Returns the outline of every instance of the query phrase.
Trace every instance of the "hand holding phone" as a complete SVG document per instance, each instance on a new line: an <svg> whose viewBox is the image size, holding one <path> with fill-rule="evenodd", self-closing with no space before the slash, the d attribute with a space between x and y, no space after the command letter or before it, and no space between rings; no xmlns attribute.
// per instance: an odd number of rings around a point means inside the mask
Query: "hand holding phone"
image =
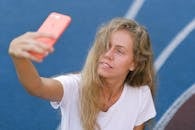
<svg viewBox="0 0 195 130"><path fill-rule="evenodd" d="M71 21L71 17L67 15L62 14L54 12L52 12L46 19L43 23L38 30L38 32L47 33L53 34L54 38L47 38L41 37L36 40L39 40L44 43L47 44L52 47L56 42L68 26L69 25ZM38 58L41 59L44 57L43 55L31 52L33 53L30 54L32 54Z"/></svg>

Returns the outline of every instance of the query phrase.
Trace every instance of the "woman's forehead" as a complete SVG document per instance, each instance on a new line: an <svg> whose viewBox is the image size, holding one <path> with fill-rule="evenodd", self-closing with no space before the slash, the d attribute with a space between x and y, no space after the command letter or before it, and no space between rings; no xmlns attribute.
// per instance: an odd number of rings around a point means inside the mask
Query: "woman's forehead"
<svg viewBox="0 0 195 130"><path fill-rule="evenodd" d="M129 34L131 33L125 30L117 30L119 31L112 32L110 36L110 42L123 46L125 44L133 44L133 38L131 34Z"/></svg>

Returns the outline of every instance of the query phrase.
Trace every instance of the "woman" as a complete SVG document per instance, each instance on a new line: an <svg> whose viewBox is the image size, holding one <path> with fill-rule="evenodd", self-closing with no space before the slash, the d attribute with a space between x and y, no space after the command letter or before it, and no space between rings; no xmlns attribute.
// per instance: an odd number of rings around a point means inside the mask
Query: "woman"
<svg viewBox="0 0 195 130"><path fill-rule="evenodd" d="M30 94L49 100L54 108L60 108L62 114L61 127L62 130L143 130L145 122L156 116L152 95L154 91L154 80L153 55L149 35L145 29L134 21L123 18L115 18L101 27L97 33L94 43L89 53L84 67L80 74L73 74L63 75L53 78L46 78L40 77L31 61L41 62L41 60L33 56L31 52L40 53L46 56L53 51L53 48L49 47L45 44L39 43L35 38L42 37L52 38L52 35L35 32L26 33L12 41L9 48L9 53L11 56L15 65L19 80Z"/></svg>

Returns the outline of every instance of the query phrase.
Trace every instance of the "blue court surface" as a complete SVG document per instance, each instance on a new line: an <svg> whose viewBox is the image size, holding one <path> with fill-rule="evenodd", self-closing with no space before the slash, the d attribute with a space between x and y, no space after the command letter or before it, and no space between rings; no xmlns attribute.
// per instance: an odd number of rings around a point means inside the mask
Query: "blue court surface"
<svg viewBox="0 0 195 130"><path fill-rule="evenodd" d="M134 19L147 28L150 34L153 45L153 49L155 54L155 65L158 76L156 100L157 117L155 118L154 129L164 129L163 126L159 126L160 122L165 120L167 110L171 110L173 105L176 101L180 102L181 95L191 88L195 88L195 56L194 52L195 48L195 0L136 0L135 1L129 0L87 0L83 1L69 0L40 0L42 1L34 0L1 0L0 3L0 97L1 101L0 106L0 130L55 130L60 122L60 112L52 109L49 102L30 95L26 92L18 81L12 61L7 52L10 41L17 36L28 31L36 31L48 14L54 11L70 15L72 18L72 22L55 46L55 52L46 58L43 63L35 64L41 76L45 76L48 77L64 73L77 72L81 70L85 60L88 51L93 41L98 26L114 17L125 17ZM189 93L192 95L195 93Z"/></svg>

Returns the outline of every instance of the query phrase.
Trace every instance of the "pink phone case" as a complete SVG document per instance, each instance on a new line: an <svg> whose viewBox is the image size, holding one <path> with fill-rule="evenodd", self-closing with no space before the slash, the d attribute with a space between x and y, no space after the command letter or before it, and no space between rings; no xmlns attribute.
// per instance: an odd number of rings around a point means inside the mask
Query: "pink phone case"
<svg viewBox="0 0 195 130"><path fill-rule="evenodd" d="M43 23L38 30L38 32L49 33L51 33L55 38L56 39L46 38L40 38L36 39L39 40L44 43L49 44L47 45L53 46L65 30L67 28L71 21L71 17L67 15L62 14L54 12L52 12L46 19ZM42 59L44 56L40 54L35 53L31 53L35 56L40 59Z"/></svg>

